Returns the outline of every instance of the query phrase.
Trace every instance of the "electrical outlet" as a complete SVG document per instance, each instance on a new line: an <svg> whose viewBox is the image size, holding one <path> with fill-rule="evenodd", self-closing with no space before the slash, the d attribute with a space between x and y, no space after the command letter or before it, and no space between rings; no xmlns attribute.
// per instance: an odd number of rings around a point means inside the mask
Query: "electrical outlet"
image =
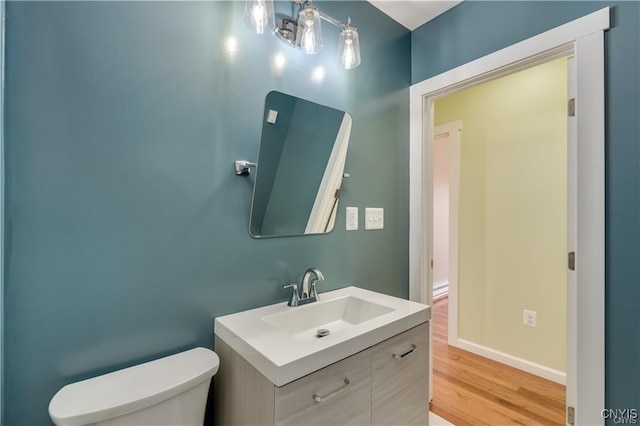
<svg viewBox="0 0 640 426"><path fill-rule="evenodd" d="M346 210L346 230L358 230L358 208L356 207L347 207Z"/></svg>
<svg viewBox="0 0 640 426"><path fill-rule="evenodd" d="M525 309L524 311L523 309L523 325L534 328L538 327L537 326L537 312Z"/></svg>

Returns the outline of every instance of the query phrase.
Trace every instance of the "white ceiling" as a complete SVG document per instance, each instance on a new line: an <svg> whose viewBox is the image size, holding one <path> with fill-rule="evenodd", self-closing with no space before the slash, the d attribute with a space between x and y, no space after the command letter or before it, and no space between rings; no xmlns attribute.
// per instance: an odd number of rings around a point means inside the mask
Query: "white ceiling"
<svg viewBox="0 0 640 426"><path fill-rule="evenodd" d="M462 1L448 0L443 1L441 0L367 0L372 4L386 14L407 28L412 31L432 19L460 3Z"/></svg>

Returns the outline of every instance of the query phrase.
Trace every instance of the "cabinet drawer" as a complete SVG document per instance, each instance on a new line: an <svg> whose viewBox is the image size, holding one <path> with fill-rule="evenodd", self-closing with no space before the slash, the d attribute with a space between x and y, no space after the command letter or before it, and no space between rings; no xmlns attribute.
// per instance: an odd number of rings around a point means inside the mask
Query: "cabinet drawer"
<svg viewBox="0 0 640 426"><path fill-rule="evenodd" d="M372 425L423 425L428 424L428 406L429 330L428 323L424 323L403 333L378 344L372 348Z"/></svg>
<svg viewBox="0 0 640 426"><path fill-rule="evenodd" d="M277 425L358 425L371 424L371 348L361 352L281 387L276 387L275 394L275 417Z"/></svg>

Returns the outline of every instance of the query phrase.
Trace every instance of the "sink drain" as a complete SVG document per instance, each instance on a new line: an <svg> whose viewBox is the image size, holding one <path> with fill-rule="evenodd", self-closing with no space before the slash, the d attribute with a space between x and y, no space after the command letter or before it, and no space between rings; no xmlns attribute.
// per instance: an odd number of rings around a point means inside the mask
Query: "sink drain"
<svg viewBox="0 0 640 426"><path fill-rule="evenodd" d="M316 336L317 338L321 338L329 335L330 334L330 330L326 329L319 329L318 331L317 329Z"/></svg>

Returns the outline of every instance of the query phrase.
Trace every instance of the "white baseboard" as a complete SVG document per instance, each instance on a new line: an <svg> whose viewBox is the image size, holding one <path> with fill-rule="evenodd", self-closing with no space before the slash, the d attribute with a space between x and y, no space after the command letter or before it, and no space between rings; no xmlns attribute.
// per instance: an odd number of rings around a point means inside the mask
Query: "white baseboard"
<svg viewBox="0 0 640 426"><path fill-rule="evenodd" d="M535 375L566 386L566 373L561 371L537 364L527 360L517 357L462 339L458 339L453 345L459 348L498 362Z"/></svg>
<svg viewBox="0 0 640 426"><path fill-rule="evenodd" d="M449 283L449 281L441 281L443 282L438 282L433 284L434 291L435 290L439 289L443 287L448 287Z"/></svg>
<svg viewBox="0 0 640 426"><path fill-rule="evenodd" d="M444 283L437 286L434 286L433 291L433 299L436 299L444 296L448 294L449 290L449 286L448 283Z"/></svg>

